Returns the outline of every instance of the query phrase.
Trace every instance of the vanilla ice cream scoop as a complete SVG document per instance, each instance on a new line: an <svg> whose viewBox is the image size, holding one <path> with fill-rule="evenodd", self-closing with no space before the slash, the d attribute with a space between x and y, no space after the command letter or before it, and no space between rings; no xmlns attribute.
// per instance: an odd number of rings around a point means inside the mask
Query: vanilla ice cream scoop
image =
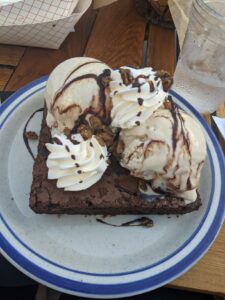
<svg viewBox="0 0 225 300"><path fill-rule="evenodd" d="M153 191L160 192L168 192L183 198L187 197L190 202L195 201L197 196L196 192L199 182L201 170L206 156L206 144L204 135L198 123L190 116L178 108L171 102L169 108L163 107L158 109L140 126L129 129L122 129L120 135L120 142L123 146L121 153L121 165L129 170L133 176L142 178L148 181Z"/></svg>
<svg viewBox="0 0 225 300"><path fill-rule="evenodd" d="M107 65L96 59L85 57L78 57L76 58L72 58L65 61L57 66L50 75L47 84L45 94L46 103L48 111L47 116L47 124L52 130L52 131L60 133L66 128L70 130L73 128L75 123L81 115L88 114L88 113L98 115L106 119L109 114L109 103L110 101L108 93L106 91L111 72L111 70Z"/></svg>

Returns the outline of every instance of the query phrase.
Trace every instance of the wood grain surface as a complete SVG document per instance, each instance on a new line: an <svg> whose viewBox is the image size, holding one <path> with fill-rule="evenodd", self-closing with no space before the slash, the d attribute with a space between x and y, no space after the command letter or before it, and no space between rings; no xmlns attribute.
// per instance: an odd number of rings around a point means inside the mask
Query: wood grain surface
<svg viewBox="0 0 225 300"><path fill-rule="evenodd" d="M147 66L151 66L155 69L159 70L163 69L173 74L174 70L174 61L175 35L174 30L166 29L155 25L151 25L150 27L148 41L148 47Z"/></svg>
<svg viewBox="0 0 225 300"><path fill-rule="evenodd" d="M129 0L124 0L122 1L118 1L111 5L105 7L101 9L98 15L85 51L85 55L88 56L97 58L109 64L111 67L116 68L120 66L127 65L138 67L141 63L142 52L144 37L146 22L144 18L137 14L133 6L133 2Z"/></svg>
<svg viewBox="0 0 225 300"><path fill-rule="evenodd" d="M3 90L11 77L14 71L16 66L18 65L24 53L25 49L25 47L16 46L0 45L0 90Z"/></svg>
<svg viewBox="0 0 225 300"><path fill-rule="evenodd" d="M36 48L23 48L11 46L7 46L0 47L0 60L9 65L9 68L0 68L4 72L0 77L0 88L4 87L7 82L6 90L15 90L22 86L26 83L43 75L50 73L55 66L62 61L73 56L79 56L83 54L101 59L106 63L115 68L124 65L140 66L142 61L143 45L145 34L146 20L135 12L132 0L122 0L101 9L98 12L90 10L86 13L76 27L76 32L69 35L59 50L52 50ZM199 262L182 276L169 284L169 286L180 288L225 295L225 224L212 246L209 250ZM147 56L147 65L150 65L157 69L164 69L172 73L174 70L174 32L151 24L147 38L148 43ZM225 117L225 106L221 105L217 112L218 116ZM208 123L211 124L211 117L207 114L205 118ZM7 53L14 53L11 62ZM11 67L16 67L14 71Z"/></svg>
<svg viewBox="0 0 225 300"><path fill-rule="evenodd" d="M177 288L192 290L221 295L225 296L225 223L215 241L211 247L208 251L198 263L183 275L171 283L169 286Z"/></svg>
<svg viewBox="0 0 225 300"><path fill-rule="evenodd" d="M58 64L67 59L73 57L78 56L82 56L94 21L97 13L97 11L95 11L90 8L82 17L76 27L76 31L72 33L71 32L61 46L59 50L56 50L40 48L27 47L23 56L19 64L5 88L6 91L13 91L17 89L27 83L42 76L50 73Z"/></svg>
<svg viewBox="0 0 225 300"><path fill-rule="evenodd" d="M13 66L17 66L20 60L24 53L25 49L25 47L16 46L0 45L0 65L6 65Z"/></svg>
<svg viewBox="0 0 225 300"><path fill-rule="evenodd" d="M14 69L13 68L9 68L4 66L1 66L0 69L0 90L4 90L5 87L7 83L12 75L14 71Z"/></svg>

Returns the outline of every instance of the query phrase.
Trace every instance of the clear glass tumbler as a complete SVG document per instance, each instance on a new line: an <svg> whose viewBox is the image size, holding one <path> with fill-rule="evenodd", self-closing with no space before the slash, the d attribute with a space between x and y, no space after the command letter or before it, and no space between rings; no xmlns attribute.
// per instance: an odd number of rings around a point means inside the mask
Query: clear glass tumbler
<svg viewBox="0 0 225 300"><path fill-rule="evenodd" d="M189 19L189 23L184 42L180 55L174 77L174 84L173 89L181 95L192 104L195 108L201 112L211 112L215 111L219 104L225 101L225 0L194 0Z"/></svg>

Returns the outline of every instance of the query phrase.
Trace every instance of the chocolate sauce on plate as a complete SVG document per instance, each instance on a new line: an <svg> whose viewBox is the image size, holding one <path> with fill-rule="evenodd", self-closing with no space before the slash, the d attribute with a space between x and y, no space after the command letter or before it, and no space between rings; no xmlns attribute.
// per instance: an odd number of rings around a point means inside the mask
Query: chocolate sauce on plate
<svg viewBox="0 0 225 300"><path fill-rule="evenodd" d="M32 113L32 114L28 119L24 127L23 132L23 139L26 147L29 153L33 159L34 161L35 159L35 158L30 146L29 143L28 139L26 135L27 130L27 126L28 126L31 120L35 115L35 114L39 112L43 112L44 108L41 108L39 109Z"/></svg>

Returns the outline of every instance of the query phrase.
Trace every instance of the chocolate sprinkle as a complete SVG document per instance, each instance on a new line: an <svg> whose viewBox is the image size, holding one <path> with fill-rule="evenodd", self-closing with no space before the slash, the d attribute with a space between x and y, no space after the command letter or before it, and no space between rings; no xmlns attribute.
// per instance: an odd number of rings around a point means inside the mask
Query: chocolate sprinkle
<svg viewBox="0 0 225 300"><path fill-rule="evenodd" d="M117 91L118 90L114 91L114 95L115 95L119 92Z"/></svg>
<svg viewBox="0 0 225 300"><path fill-rule="evenodd" d="M74 161L76 159L75 155L71 155L71 157Z"/></svg>
<svg viewBox="0 0 225 300"><path fill-rule="evenodd" d="M155 88L153 82L151 81L149 81L150 92L154 92Z"/></svg>
<svg viewBox="0 0 225 300"><path fill-rule="evenodd" d="M75 140L72 140L71 138L71 142L75 145L77 145L81 143Z"/></svg>
<svg viewBox="0 0 225 300"><path fill-rule="evenodd" d="M100 156L100 159L103 159L104 157L102 153Z"/></svg>
<svg viewBox="0 0 225 300"><path fill-rule="evenodd" d="M81 166L77 163L75 163L76 168L77 167L79 167Z"/></svg>
<svg viewBox="0 0 225 300"><path fill-rule="evenodd" d="M68 151L66 152L70 152L70 150L68 146L66 144L65 149Z"/></svg>
<svg viewBox="0 0 225 300"><path fill-rule="evenodd" d="M134 123L138 126L140 126L140 122L138 121L137 121Z"/></svg>
<svg viewBox="0 0 225 300"><path fill-rule="evenodd" d="M56 137L54 137L53 140L54 143L59 145L63 145L63 143Z"/></svg>
<svg viewBox="0 0 225 300"><path fill-rule="evenodd" d="M141 110L140 112L138 112L136 116L138 117L142 114Z"/></svg>
<svg viewBox="0 0 225 300"><path fill-rule="evenodd" d="M80 174L83 172L80 170L78 170L77 173Z"/></svg>
<svg viewBox="0 0 225 300"><path fill-rule="evenodd" d="M140 98L136 99L138 100L138 103L141 107L143 105L144 99Z"/></svg>
<svg viewBox="0 0 225 300"><path fill-rule="evenodd" d="M83 181L79 181L79 183L83 183Z"/></svg>
<svg viewBox="0 0 225 300"><path fill-rule="evenodd" d="M93 147L93 145L91 141L90 143L90 147Z"/></svg>

